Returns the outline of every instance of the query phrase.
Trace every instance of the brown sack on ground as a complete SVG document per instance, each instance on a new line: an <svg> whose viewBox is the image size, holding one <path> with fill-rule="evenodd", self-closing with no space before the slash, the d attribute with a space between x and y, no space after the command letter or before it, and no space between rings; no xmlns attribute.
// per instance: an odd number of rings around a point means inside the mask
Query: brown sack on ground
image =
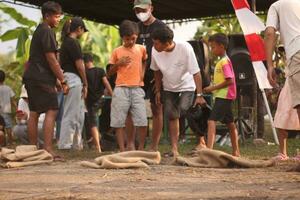
<svg viewBox="0 0 300 200"><path fill-rule="evenodd" d="M16 150L4 148L1 149L0 157L3 162L2 167L11 168L21 167L28 166L36 165L40 164L49 163L53 161L53 158L51 154L44 150L37 150L36 146L32 145L21 145L16 147Z"/></svg>
<svg viewBox="0 0 300 200"><path fill-rule="evenodd" d="M161 156L159 152L134 151L130 151L128 152L124 152L108 155L101 156L96 158L95 162L91 162L85 161L81 162L81 165L85 167L93 168L98 169L115 169L136 168L149 168L148 164L149 165L152 165L159 164L161 160Z"/></svg>
<svg viewBox="0 0 300 200"><path fill-rule="evenodd" d="M275 165L274 161L270 160L266 161L258 160L249 160L244 158L236 157L221 151L208 149L202 149L196 153L195 157L187 158L178 156L180 157L175 158L175 164L193 167L212 168L237 168L235 167L244 168L256 168L269 167Z"/></svg>

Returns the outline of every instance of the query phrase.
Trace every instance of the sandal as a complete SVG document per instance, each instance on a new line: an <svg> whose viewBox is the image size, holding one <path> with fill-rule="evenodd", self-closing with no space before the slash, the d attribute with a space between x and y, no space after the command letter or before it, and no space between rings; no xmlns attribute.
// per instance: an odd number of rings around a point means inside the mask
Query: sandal
<svg viewBox="0 0 300 200"><path fill-rule="evenodd" d="M171 150L170 152L167 152L162 155L166 158L173 158L179 156L179 153L174 154Z"/></svg>
<svg viewBox="0 0 300 200"><path fill-rule="evenodd" d="M290 159L297 162L300 162L300 155L297 155L294 157Z"/></svg>
<svg viewBox="0 0 300 200"><path fill-rule="evenodd" d="M53 155L53 161L56 162L65 162L66 161L62 156L58 155Z"/></svg>
<svg viewBox="0 0 300 200"><path fill-rule="evenodd" d="M277 161L286 161L290 158L289 157L281 153L278 153L278 155L272 158L272 160ZM300 157L299 158L300 160Z"/></svg>

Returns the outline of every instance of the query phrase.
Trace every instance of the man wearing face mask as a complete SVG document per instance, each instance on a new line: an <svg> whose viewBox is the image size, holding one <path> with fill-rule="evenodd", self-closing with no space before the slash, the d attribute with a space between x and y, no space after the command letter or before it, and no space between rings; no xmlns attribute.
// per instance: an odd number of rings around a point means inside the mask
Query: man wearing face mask
<svg viewBox="0 0 300 200"><path fill-rule="evenodd" d="M151 59L151 53L153 45L152 40L150 36L153 30L162 28L166 25L161 21L155 18L152 14L153 8L151 0L134 0L134 11L137 17L140 21L138 24L140 32L138 37L137 44L141 44L145 46L147 51L148 56L146 65L146 69L144 79L144 88L146 96L146 99L150 99L151 104L151 108L153 116L152 135L152 139L151 150L157 151L163 124L162 104L158 105L155 102L154 85L154 72L150 69Z"/></svg>

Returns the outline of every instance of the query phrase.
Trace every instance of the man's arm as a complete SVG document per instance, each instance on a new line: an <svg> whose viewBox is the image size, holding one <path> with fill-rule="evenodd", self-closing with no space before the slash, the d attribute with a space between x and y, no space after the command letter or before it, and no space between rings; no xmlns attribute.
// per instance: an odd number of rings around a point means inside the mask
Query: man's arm
<svg viewBox="0 0 300 200"><path fill-rule="evenodd" d="M206 103L205 99L203 98L202 89L202 79L200 73L201 72L196 72L198 73L193 74L193 78L196 86L196 92L197 94L194 104L195 107L197 104L201 105L205 105Z"/></svg>
<svg viewBox="0 0 300 200"><path fill-rule="evenodd" d="M62 83L64 82L64 79L63 72L59 63L57 59L56 58L56 54L53 52L48 52L50 53L46 53L46 58L52 71L58 80Z"/></svg>
<svg viewBox="0 0 300 200"><path fill-rule="evenodd" d="M273 59L272 58L276 43L277 40L276 31L274 27L267 27L265 31L265 42L264 40L265 46L266 58L267 62L268 72L268 79L270 83L272 86L276 86L276 75L274 69L273 63Z"/></svg>
<svg viewBox="0 0 300 200"><path fill-rule="evenodd" d="M160 99L161 95L160 93L162 86L162 80L163 76L160 70L156 70L158 71L154 71L155 88L155 92L154 90L156 97L155 102L157 105L161 104Z"/></svg>

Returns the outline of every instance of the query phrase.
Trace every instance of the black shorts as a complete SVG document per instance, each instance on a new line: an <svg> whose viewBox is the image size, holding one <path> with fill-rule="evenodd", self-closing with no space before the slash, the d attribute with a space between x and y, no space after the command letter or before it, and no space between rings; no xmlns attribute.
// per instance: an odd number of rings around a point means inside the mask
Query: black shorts
<svg viewBox="0 0 300 200"><path fill-rule="evenodd" d="M232 111L232 104L233 100L227 99L217 98L216 97L215 102L210 115L209 120L215 121L219 121L225 124L226 124L230 123L234 121L234 119Z"/></svg>
<svg viewBox="0 0 300 200"><path fill-rule="evenodd" d="M58 104L57 93L56 89L54 85L50 85L45 83L41 83L36 81L31 81L28 80L24 81L28 96L28 102L30 111L31 111L39 113L44 113L48 111L49 110L58 110Z"/></svg>
<svg viewBox="0 0 300 200"><path fill-rule="evenodd" d="M87 128L91 129L92 128L97 126L97 122L98 112L102 106L102 101L98 101L100 102L96 102L92 104L87 104L87 110L88 112L86 114L86 122Z"/></svg>

